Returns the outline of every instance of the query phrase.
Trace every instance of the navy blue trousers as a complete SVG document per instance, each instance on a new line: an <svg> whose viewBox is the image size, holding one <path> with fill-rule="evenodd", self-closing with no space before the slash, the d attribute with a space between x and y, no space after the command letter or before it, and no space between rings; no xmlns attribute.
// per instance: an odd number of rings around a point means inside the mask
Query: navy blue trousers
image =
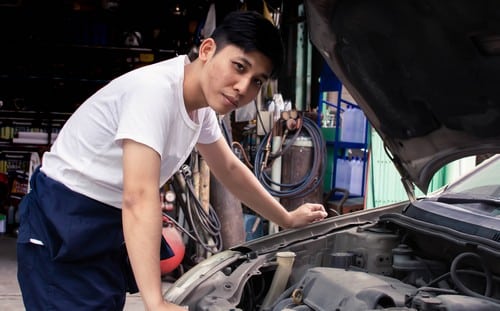
<svg viewBox="0 0 500 311"><path fill-rule="evenodd" d="M20 217L20 225L17 243L18 279L26 310L122 310L125 302L126 292L135 293L137 289L129 263L124 242L120 210L76 193L38 170L36 170L30 180L31 190L23 199L19 205ZM174 254L167 245L163 245L163 259Z"/></svg>

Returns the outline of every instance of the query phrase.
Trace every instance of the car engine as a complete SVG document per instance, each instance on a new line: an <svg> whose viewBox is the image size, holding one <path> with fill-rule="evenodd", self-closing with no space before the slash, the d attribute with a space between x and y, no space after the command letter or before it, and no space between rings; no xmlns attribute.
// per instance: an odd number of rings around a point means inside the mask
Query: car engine
<svg viewBox="0 0 500 311"><path fill-rule="evenodd" d="M498 279L490 267L495 267L494 263L499 253L489 251L468 241L436 232L431 232L430 228L411 226L415 221L400 214L389 215L375 225L352 228L336 235L332 242L332 253L323 253L322 262L320 266L307 269L303 276L282 294L271 310L396 310L485 310L500 310L500 302L496 290Z"/></svg>
<svg viewBox="0 0 500 311"><path fill-rule="evenodd" d="M263 249L259 252L241 250L227 263L221 264L216 273L203 276L204 280L183 299L183 305L189 305L190 310L334 310L342 311L371 310L417 310L421 311L470 310L500 310L499 269L498 262L500 255L498 242L459 232L446 227L434 225L397 212L381 214L375 221L346 222L333 229L328 233L292 241L283 241L276 251Z"/></svg>

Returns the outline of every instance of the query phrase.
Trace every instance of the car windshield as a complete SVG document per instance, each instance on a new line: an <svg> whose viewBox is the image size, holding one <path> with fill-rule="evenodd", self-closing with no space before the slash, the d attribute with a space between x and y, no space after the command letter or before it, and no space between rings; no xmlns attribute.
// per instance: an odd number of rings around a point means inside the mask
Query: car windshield
<svg viewBox="0 0 500 311"><path fill-rule="evenodd" d="M437 201L449 204L466 209L473 212L495 217L500 217L500 180L497 173L500 172L500 156L496 158L479 168L473 173L453 184L440 195L438 196Z"/></svg>
<svg viewBox="0 0 500 311"><path fill-rule="evenodd" d="M498 157L482 167L473 174L470 175L449 187L445 192L445 194L449 194L462 195L470 197L481 198L496 200L500 200L500 179L499 175L500 169L500 158Z"/></svg>

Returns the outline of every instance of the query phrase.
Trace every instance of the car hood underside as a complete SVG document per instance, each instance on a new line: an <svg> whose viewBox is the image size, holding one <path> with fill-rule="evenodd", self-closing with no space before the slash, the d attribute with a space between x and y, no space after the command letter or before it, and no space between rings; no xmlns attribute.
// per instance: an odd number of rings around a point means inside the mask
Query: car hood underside
<svg viewBox="0 0 500 311"><path fill-rule="evenodd" d="M465 156L500 151L500 1L464 0L437 0L415 1L385 0L380 1L358 0L306 0L306 14L311 40L333 71L350 92L384 142L403 178L412 182L425 192L434 173L446 163Z"/></svg>

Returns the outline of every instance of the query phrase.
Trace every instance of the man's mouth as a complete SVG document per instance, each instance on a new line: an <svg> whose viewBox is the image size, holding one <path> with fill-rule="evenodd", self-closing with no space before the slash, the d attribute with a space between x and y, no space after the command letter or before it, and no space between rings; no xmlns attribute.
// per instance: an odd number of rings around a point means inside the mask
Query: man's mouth
<svg viewBox="0 0 500 311"><path fill-rule="evenodd" d="M236 108L238 108L238 100L235 98L225 95L224 94L225 99Z"/></svg>

